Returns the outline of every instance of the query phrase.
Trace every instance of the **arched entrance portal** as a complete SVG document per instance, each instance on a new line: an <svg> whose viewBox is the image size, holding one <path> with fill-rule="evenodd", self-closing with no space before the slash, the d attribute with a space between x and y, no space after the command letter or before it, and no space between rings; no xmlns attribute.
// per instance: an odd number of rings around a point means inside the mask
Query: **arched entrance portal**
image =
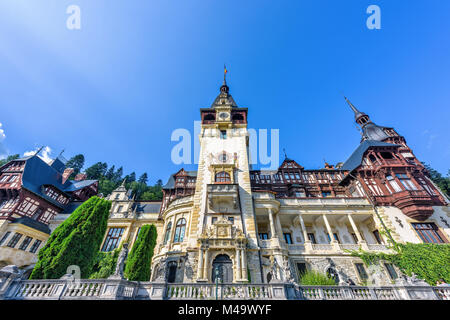
<svg viewBox="0 0 450 320"><path fill-rule="evenodd" d="M224 254L220 254L213 260L212 269L212 280L215 284L216 278L216 270L218 270L218 272L219 282L224 283L232 283L233 281L233 274L232 261L229 256Z"/></svg>

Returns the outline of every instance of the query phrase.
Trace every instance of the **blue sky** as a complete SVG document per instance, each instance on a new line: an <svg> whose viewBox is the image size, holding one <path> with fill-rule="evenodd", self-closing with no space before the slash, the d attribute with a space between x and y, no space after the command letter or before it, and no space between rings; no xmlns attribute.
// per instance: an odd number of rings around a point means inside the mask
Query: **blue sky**
<svg viewBox="0 0 450 320"><path fill-rule="evenodd" d="M199 107L210 107L222 81L223 63L227 64L230 90L238 105L249 108L249 128L280 129L280 158L284 147L288 155L306 168L323 168L323 160L333 164L345 160L359 144L360 137L351 112L342 96L343 92L361 110L369 114L375 123L396 128L419 158L445 174L450 167L449 117L450 85L450 1L383 1L377 0L319 1L254 1L180 0L146 1L104 0L1 0L0 5L0 121L0 154L24 153L42 145L49 146L54 157L63 149L67 158L78 153L86 155L87 166L99 161L124 167L125 172L148 172L151 183L160 178L166 182L169 175L182 167L171 162L171 149L176 143L170 141L172 131L178 128L193 130L193 122L199 119ZM381 30L368 30L366 8L374 3L381 8ZM81 10L81 30L66 29L68 5L78 5Z"/></svg>

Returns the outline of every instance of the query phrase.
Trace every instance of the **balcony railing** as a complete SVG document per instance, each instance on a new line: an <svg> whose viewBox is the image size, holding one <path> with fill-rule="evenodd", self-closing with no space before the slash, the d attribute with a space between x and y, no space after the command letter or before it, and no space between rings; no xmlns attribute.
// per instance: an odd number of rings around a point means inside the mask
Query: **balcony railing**
<svg viewBox="0 0 450 320"><path fill-rule="evenodd" d="M300 286L295 283L266 283L244 284L233 283L216 285L212 283L180 283L174 284L105 279L95 280L80 280L74 284L62 279L54 280L18 280L11 281L7 276L6 280L0 277L0 300L123 300L127 299L146 300L166 299L177 300L282 300L288 299L295 300L450 300L450 287L439 287L406 285L377 287L378 286Z"/></svg>

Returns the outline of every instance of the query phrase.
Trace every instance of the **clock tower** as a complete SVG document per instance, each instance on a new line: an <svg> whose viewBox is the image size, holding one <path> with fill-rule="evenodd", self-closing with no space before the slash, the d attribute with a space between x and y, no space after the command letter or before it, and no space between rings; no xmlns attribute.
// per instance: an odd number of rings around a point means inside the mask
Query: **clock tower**
<svg viewBox="0 0 450 320"><path fill-rule="evenodd" d="M196 258L196 282L213 282L216 276L220 277L224 282L249 282L249 275L253 281L261 281L260 261L249 171L249 134L247 130L247 108L239 108L230 93L225 77L219 93L210 108L201 108L200 152L196 183L190 220L188 248Z"/></svg>

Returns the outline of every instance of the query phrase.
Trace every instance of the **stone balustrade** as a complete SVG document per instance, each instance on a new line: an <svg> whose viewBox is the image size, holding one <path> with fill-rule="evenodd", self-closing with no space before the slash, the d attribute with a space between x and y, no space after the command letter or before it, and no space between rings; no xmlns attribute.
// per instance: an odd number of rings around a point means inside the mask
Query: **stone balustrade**
<svg viewBox="0 0 450 320"><path fill-rule="evenodd" d="M23 280L17 278L10 282L7 288L0 288L0 300L123 300L127 299L146 300L170 299L179 300L281 300L287 299L292 300L450 300L450 287L440 287L407 285L378 287L372 286L300 286L294 283L246 284L221 284L185 283L172 284L105 279L93 280L80 280L74 283L64 279L52 280Z"/></svg>

